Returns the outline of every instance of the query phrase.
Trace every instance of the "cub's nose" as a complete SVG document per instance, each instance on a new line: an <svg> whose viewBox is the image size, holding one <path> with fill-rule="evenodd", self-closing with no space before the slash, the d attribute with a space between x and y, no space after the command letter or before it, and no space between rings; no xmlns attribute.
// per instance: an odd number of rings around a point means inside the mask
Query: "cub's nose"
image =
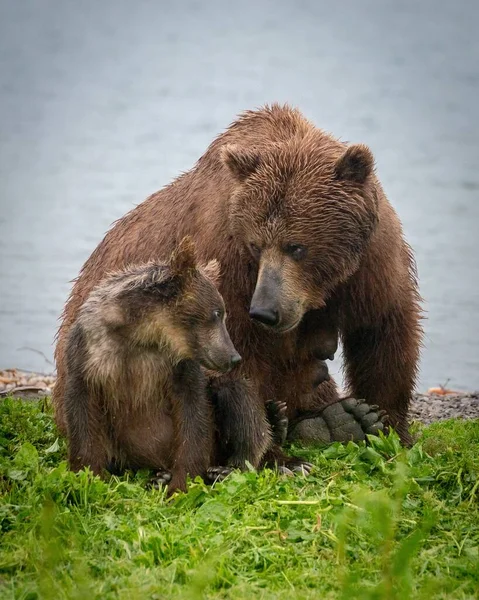
<svg viewBox="0 0 479 600"><path fill-rule="evenodd" d="M231 357L230 362L231 367L232 367L236 366L240 361L241 363L242 357L237 353Z"/></svg>
<svg viewBox="0 0 479 600"><path fill-rule="evenodd" d="M249 312L249 316L253 319L258 321L266 325L270 326L274 326L278 324L279 320L279 314L277 310L267 308L257 307L251 307Z"/></svg>

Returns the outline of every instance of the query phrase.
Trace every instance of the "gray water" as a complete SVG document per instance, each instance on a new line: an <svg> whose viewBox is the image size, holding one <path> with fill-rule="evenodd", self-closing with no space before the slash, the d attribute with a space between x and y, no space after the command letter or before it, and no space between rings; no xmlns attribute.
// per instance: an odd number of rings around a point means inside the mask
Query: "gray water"
<svg viewBox="0 0 479 600"><path fill-rule="evenodd" d="M402 0L345 0L336 3L319 0L196 1L44 0L0 0L0 367L15 366L48 372L52 368L35 349L52 361L53 338L71 281L112 222L194 163L212 139L230 123L239 111L273 101L291 102L317 124L346 140L368 143L376 155L379 176L402 220L407 238L415 249L427 316L420 388L446 382L463 389L479 388L479 268L477 238L479 219L479 68L479 5L478 1Z"/></svg>

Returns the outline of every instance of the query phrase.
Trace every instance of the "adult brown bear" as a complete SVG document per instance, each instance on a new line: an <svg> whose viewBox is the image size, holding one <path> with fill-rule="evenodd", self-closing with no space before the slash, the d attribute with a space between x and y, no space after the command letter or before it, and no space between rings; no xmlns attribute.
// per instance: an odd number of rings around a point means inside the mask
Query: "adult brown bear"
<svg viewBox="0 0 479 600"><path fill-rule="evenodd" d="M196 166L117 221L82 268L65 308L56 350L58 377L53 395L59 427L64 426L65 338L90 290L110 271L151 259L166 259L185 234L194 238L200 262L219 259L222 275L219 288L228 309L228 331L243 360L226 378L220 378L219 410L231 464L258 463L270 445L270 431L263 404L271 398L287 402L289 418L315 417L321 409L338 401L336 386L331 379L312 389L319 359L335 351L339 330L344 349L345 371L351 394L385 409L404 442L408 442L407 411L416 376L421 338L419 298L413 254L403 238L400 222L374 174L373 156L367 146L343 144L308 121L296 109L276 105L245 113L211 144ZM308 419L298 423L296 433L300 434Z"/></svg>

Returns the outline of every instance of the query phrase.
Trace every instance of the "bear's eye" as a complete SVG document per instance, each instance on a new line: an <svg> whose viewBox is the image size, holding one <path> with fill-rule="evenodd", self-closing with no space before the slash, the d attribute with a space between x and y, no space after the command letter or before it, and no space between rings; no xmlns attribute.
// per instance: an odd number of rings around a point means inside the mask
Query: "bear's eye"
<svg viewBox="0 0 479 600"><path fill-rule="evenodd" d="M295 260L302 260L306 255L306 249L304 246L297 244L288 244L285 248L285 252Z"/></svg>
<svg viewBox="0 0 479 600"><path fill-rule="evenodd" d="M213 312L213 316L215 320L222 320L224 315L224 311L221 309L215 309Z"/></svg>
<svg viewBox="0 0 479 600"><path fill-rule="evenodd" d="M252 243L251 242L249 246L252 254L255 258L259 258L259 257L261 253L261 249L256 244Z"/></svg>

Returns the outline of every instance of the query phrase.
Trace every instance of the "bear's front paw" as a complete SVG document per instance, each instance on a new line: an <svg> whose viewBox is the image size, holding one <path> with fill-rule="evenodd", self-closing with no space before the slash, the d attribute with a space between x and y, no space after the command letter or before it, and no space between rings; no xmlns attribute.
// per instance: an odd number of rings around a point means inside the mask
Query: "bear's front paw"
<svg viewBox="0 0 479 600"><path fill-rule="evenodd" d="M148 486L155 489L159 489L168 486L171 481L172 477L171 472L164 469L159 469L155 474L149 481Z"/></svg>
<svg viewBox="0 0 479 600"><path fill-rule="evenodd" d="M223 481L226 477L232 473L234 469L233 467L219 466L213 466L208 468L205 478L205 482L211 484Z"/></svg>
<svg viewBox="0 0 479 600"><path fill-rule="evenodd" d="M377 405L369 405L365 401L352 398L348 398L339 401L327 407L317 416L301 420L290 428L288 435L288 440L306 443L329 443L335 441L345 442L350 441L360 441L365 440L367 434L377 435L379 431L385 431L386 427L385 422L387 417L385 411L378 410Z"/></svg>

